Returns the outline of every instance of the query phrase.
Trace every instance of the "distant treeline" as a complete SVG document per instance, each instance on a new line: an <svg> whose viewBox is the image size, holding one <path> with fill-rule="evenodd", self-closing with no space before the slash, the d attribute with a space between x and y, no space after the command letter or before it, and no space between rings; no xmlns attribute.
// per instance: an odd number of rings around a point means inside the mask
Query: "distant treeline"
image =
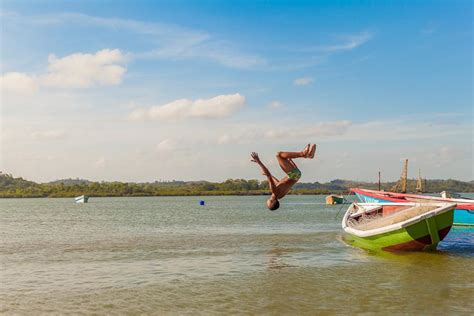
<svg viewBox="0 0 474 316"><path fill-rule="evenodd" d="M59 180L47 183L37 183L20 178L15 178L9 174L0 173L0 198L56 197L72 197L82 195L97 197L140 196L187 196L210 195L259 195L268 194L268 185L267 181L236 179L229 179L220 183L216 183L204 181L178 181L141 183L105 182L95 182L78 179L71 179ZM332 193L347 194L350 187L356 187L372 189L377 189L377 183L360 182L340 179L324 183L297 183L291 192L293 194L328 194ZM424 180L424 192L440 192L444 190L454 192L474 192L474 181L466 182L454 180ZM388 182L381 185L382 189L387 190L394 186L395 182ZM416 180L409 180L409 188L414 190Z"/></svg>

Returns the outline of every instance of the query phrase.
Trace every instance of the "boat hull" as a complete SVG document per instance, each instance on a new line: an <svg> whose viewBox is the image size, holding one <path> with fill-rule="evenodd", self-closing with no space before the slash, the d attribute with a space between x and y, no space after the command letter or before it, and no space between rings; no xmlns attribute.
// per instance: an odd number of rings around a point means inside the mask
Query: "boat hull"
<svg viewBox="0 0 474 316"><path fill-rule="evenodd" d="M453 210L439 215L429 219L424 220L407 227L398 229L394 231L367 237L361 237L351 234L349 241L352 245L365 249L378 251L381 250L392 252L405 251L424 251L435 250L439 242L444 239L452 227L453 219ZM437 237L432 237L429 230L435 227Z"/></svg>
<svg viewBox="0 0 474 316"><path fill-rule="evenodd" d="M360 202L367 203L386 203L397 202L388 199L384 197L372 196L367 195L360 193L356 192L358 193L355 193Z"/></svg>
<svg viewBox="0 0 474 316"><path fill-rule="evenodd" d="M459 209L455 209L454 214L454 225L474 226L474 212L473 210Z"/></svg>
<svg viewBox="0 0 474 316"><path fill-rule="evenodd" d="M77 197L75 199L76 204L77 203L88 203L89 196L88 198L88 196L83 196L85 195Z"/></svg>
<svg viewBox="0 0 474 316"><path fill-rule="evenodd" d="M365 193L358 190L354 192L357 197L361 202L368 203L389 203L406 202L406 200L385 196L370 192ZM454 211L454 216L453 225L468 226L474 225L474 210L470 210L462 208L457 207Z"/></svg>

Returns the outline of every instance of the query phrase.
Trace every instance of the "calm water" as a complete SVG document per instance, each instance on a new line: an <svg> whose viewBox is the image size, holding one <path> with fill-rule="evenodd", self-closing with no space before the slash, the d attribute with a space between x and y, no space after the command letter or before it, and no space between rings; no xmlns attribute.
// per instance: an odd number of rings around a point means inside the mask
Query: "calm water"
<svg viewBox="0 0 474 316"><path fill-rule="evenodd" d="M1 263L0 312L15 314L59 313L132 314L146 313L203 314L243 313L250 314L297 314L374 312L379 313L466 313L474 311L474 228L454 228L436 253L413 253L401 255L374 255L343 243L340 220L347 206L324 206L324 197L306 196L288 196L277 213L264 210L264 197L206 197L206 206L200 206L198 197L119 198L92 198L88 204L75 204L73 199L32 199L0 200L0 253Z"/></svg>

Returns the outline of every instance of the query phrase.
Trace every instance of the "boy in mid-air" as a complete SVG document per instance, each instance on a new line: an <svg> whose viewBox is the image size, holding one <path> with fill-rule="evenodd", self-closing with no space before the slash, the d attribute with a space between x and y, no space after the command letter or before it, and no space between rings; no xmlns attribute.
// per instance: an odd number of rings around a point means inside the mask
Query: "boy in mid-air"
<svg viewBox="0 0 474 316"><path fill-rule="evenodd" d="M281 168L287 175L280 180L271 175L268 169L261 161L257 153L253 152L251 155L252 159L251 161L256 163L261 167L263 175L267 176L269 187L272 195L267 199L266 203L268 208L273 211L279 208L279 199L283 198L291 189L293 185L297 183L301 176L301 172L293 161L294 158L307 158L311 159L314 158L316 148L316 144L308 145L300 152L278 152L276 156L277 159Z"/></svg>

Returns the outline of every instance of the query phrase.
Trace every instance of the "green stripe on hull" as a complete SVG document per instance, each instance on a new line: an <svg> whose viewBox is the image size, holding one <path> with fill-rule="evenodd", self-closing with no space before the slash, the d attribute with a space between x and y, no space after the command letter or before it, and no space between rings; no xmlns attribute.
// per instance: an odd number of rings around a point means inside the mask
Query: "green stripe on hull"
<svg viewBox="0 0 474 316"><path fill-rule="evenodd" d="M367 237L359 237L352 234L350 242L354 245L365 249L378 250L391 247L391 248L395 248L430 235L430 228L437 230L432 232L433 236L431 239L431 244L421 246L419 250L422 250L435 249L440 240L440 236L438 236L438 231L445 229L449 229L452 225L453 221L453 211L449 211L419 222L404 228L399 229L389 232ZM419 249L409 249L412 250L417 250Z"/></svg>

